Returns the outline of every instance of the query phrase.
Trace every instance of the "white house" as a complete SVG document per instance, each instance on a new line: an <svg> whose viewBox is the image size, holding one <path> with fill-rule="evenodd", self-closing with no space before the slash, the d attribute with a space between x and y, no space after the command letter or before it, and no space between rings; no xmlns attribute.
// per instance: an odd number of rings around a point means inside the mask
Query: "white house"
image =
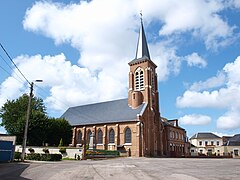
<svg viewBox="0 0 240 180"><path fill-rule="evenodd" d="M191 146L191 155L196 155L201 154L210 155L214 154L216 155L220 155L221 152L220 151L221 147L223 144L222 138L212 133L208 133L204 132L206 133L197 133L193 135L190 139L190 143L194 146Z"/></svg>

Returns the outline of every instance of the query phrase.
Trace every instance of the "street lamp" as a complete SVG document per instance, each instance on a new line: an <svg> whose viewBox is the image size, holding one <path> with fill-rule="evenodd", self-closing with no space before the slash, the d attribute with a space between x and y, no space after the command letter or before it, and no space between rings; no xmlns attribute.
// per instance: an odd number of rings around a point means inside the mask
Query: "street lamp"
<svg viewBox="0 0 240 180"><path fill-rule="evenodd" d="M27 137L28 127L30 112L31 108L31 104L33 93L33 87L34 83L32 82L31 81L30 88L30 92L28 104L27 111L26 121L24 134L23 141L22 152L21 156L21 160L24 161L26 148ZM43 80L35 80L35 82L43 82Z"/></svg>

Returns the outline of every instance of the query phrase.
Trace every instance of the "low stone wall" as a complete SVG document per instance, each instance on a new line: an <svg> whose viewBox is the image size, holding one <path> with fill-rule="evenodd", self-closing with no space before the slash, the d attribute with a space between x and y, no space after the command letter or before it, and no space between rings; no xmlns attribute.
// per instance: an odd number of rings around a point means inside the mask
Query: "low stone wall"
<svg viewBox="0 0 240 180"><path fill-rule="evenodd" d="M62 154L59 151L60 148L56 147L41 147L31 146L27 146L26 150L26 154L30 154L30 151L27 149L31 148L34 149L35 154L36 153L44 153L43 150L47 148L48 149L50 154ZM66 153L62 153L64 159L64 157L70 158L74 158L78 156L78 154L81 158L82 156L82 148L66 148ZM22 146L18 145L16 146L15 147L15 152L22 152Z"/></svg>

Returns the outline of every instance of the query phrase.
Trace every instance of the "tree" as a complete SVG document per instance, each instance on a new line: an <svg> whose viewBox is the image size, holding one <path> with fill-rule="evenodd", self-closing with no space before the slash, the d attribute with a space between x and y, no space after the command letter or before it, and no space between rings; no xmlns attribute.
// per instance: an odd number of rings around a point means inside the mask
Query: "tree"
<svg viewBox="0 0 240 180"><path fill-rule="evenodd" d="M14 135L17 137L16 142L17 144L21 144L23 140L24 129L26 120L26 115L28 102L29 96L25 94L19 98L15 100L7 100L7 101L2 107L0 111L0 118L2 118L2 121L1 126L4 126L9 135ZM29 124L32 124L33 119L41 119L41 118L46 116L46 109L43 103L42 99L37 98L33 96L31 106L32 112L30 117ZM37 117L40 115L42 117Z"/></svg>
<svg viewBox="0 0 240 180"><path fill-rule="evenodd" d="M67 144L71 143L72 133L72 128L70 124L65 119L59 118L51 118L50 121L49 126L48 141L49 144L56 146L58 145L61 139L62 139L63 143L63 145L69 145Z"/></svg>
<svg viewBox="0 0 240 180"><path fill-rule="evenodd" d="M72 129L69 123L65 119L55 118L49 118L46 113L46 109L43 103L43 100L39 98L33 97L32 101L31 110L31 114L29 120L28 134L27 145L33 145L40 146L44 143L48 143L50 145L57 145L62 137L63 142L67 145L71 142L72 133ZM8 134L17 136L16 144L22 144L25 125L28 100L29 96L25 94L19 98L15 100L8 100L2 107L0 111L0 117L2 120L1 126L4 126Z"/></svg>

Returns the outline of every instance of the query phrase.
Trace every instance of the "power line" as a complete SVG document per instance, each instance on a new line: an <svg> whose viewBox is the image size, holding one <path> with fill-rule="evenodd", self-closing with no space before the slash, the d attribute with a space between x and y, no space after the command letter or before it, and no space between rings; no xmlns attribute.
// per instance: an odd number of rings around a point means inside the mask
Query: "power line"
<svg viewBox="0 0 240 180"><path fill-rule="evenodd" d="M3 50L11 61L16 68L23 77L27 82L30 86L31 84L28 80L23 74L14 62L10 56L1 43L0 44L0 45Z"/></svg>
<svg viewBox="0 0 240 180"><path fill-rule="evenodd" d="M1 58L6 64L9 68L12 69L14 74L16 74L16 76L19 78L19 80L14 77L13 78L20 82L21 81L21 83L24 82L21 77L15 72L15 69L12 68L11 66L7 63L7 61L2 57L2 55L0 55ZM12 76L12 74L8 72L7 70L2 67L1 67L9 75ZM19 80L21 80L19 81Z"/></svg>

